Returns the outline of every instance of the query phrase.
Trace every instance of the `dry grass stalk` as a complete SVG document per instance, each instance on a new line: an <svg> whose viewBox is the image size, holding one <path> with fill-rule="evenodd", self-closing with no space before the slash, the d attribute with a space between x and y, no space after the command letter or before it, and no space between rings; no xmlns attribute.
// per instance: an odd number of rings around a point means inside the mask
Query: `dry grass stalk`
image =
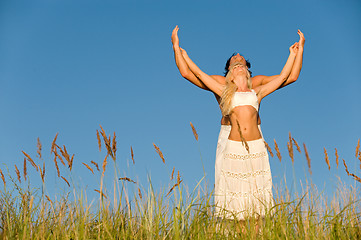
<svg viewBox="0 0 361 240"><path fill-rule="evenodd" d="M181 182L180 181L180 175L178 170L177 175L177 183Z"/></svg>
<svg viewBox="0 0 361 240"><path fill-rule="evenodd" d="M335 147L335 151L336 163L338 169L339 163L339 157L337 149Z"/></svg>
<svg viewBox="0 0 361 240"><path fill-rule="evenodd" d="M329 171L330 169L330 164L327 152L325 148L324 147L325 160L328 166Z"/></svg>
<svg viewBox="0 0 361 240"><path fill-rule="evenodd" d="M137 184L136 183L136 182L131 179L127 177L123 177L118 179L121 180L128 181L129 182Z"/></svg>
<svg viewBox="0 0 361 240"><path fill-rule="evenodd" d="M67 179L62 176L61 177L67 184L69 188L70 186L70 185Z"/></svg>
<svg viewBox="0 0 361 240"><path fill-rule="evenodd" d="M173 180L174 176L175 167L174 166L171 174L171 180Z"/></svg>
<svg viewBox="0 0 361 240"><path fill-rule="evenodd" d="M27 159L36 170L37 171L38 171L38 167L29 155L23 151L22 152L27 158Z"/></svg>
<svg viewBox="0 0 361 240"><path fill-rule="evenodd" d="M95 189L93 190L97 192L101 195L101 196L107 199L107 197L102 191Z"/></svg>
<svg viewBox="0 0 361 240"><path fill-rule="evenodd" d="M4 184L5 187L6 185L6 183L4 175L1 169L0 168L0 173L2 180Z"/></svg>
<svg viewBox="0 0 361 240"><path fill-rule="evenodd" d="M45 176L45 162L43 162L43 168L42 170L39 164L38 168L39 168L42 181L44 184Z"/></svg>
<svg viewBox="0 0 361 240"><path fill-rule="evenodd" d="M359 153L360 145L360 139L358 139L358 143L356 147L355 157L357 158Z"/></svg>
<svg viewBox="0 0 361 240"><path fill-rule="evenodd" d="M34 198L33 194L30 199L29 205L29 209L31 212L32 209Z"/></svg>
<svg viewBox="0 0 361 240"><path fill-rule="evenodd" d="M53 159L56 168L58 177L60 177L60 172L57 161L57 157L55 154L54 161Z"/></svg>
<svg viewBox="0 0 361 240"><path fill-rule="evenodd" d="M305 143L303 143L303 147L304 147L305 154L307 161L308 166L310 174L312 175L311 166L311 160L308 153Z"/></svg>
<svg viewBox="0 0 361 240"><path fill-rule="evenodd" d="M85 165L94 175L94 172L92 168L90 166L83 162L82 164Z"/></svg>
<svg viewBox="0 0 361 240"><path fill-rule="evenodd" d="M62 156L58 154L56 149L58 148L59 149L61 148L59 146L55 144L56 148L54 148L53 152L56 157L60 160L63 165L63 166L67 166L66 165L62 157L60 157Z"/></svg>
<svg viewBox="0 0 361 240"><path fill-rule="evenodd" d="M96 132L98 143L99 151L101 151L101 142L100 135L98 130L96 130Z"/></svg>
<svg viewBox="0 0 361 240"><path fill-rule="evenodd" d="M41 159L42 157L41 150L42 152L42 145L38 136L37 141L37 150L38 158Z"/></svg>
<svg viewBox="0 0 361 240"><path fill-rule="evenodd" d="M292 164L294 164L294 160L293 149L292 142L290 143L291 142L287 142L287 146L289 155L292 161Z"/></svg>
<svg viewBox="0 0 361 240"><path fill-rule="evenodd" d="M98 171L100 171L99 167L97 163L93 161L90 162L96 167Z"/></svg>
<svg viewBox="0 0 361 240"><path fill-rule="evenodd" d="M294 154L293 147L293 143L290 131L289 133L289 142L287 144L289 155L292 161L292 164L294 164Z"/></svg>
<svg viewBox="0 0 361 240"><path fill-rule="evenodd" d="M348 168L344 159L343 158L343 163L345 167L345 170L348 176L352 176L355 180L361 183L361 178L352 173L351 174L348 170Z"/></svg>
<svg viewBox="0 0 361 240"><path fill-rule="evenodd" d="M357 176L354 174L350 173L350 176L354 177L355 180L361 183L361 178Z"/></svg>
<svg viewBox="0 0 361 240"><path fill-rule="evenodd" d="M298 152L301 153L301 151L300 147L297 142L293 137L292 140L297 149Z"/></svg>
<svg viewBox="0 0 361 240"><path fill-rule="evenodd" d="M65 146L64 144L63 147L63 151L61 148L60 151L61 152L63 156L66 160L68 164L68 168L71 168L72 164L72 160L70 159L70 155L69 155Z"/></svg>
<svg viewBox="0 0 361 240"><path fill-rule="evenodd" d="M108 153L103 161L102 167L103 171L102 172L102 176L104 176L105 171L107 163L107 159L109 155Z"/></svg>
<svg viewBox="0 0 361 240"><path fill-rule="evenodd" d="M112 143L112 151L114 155L114 158L116 155L117 148L116 144L117 146L115 131L114 133ZM113 159L115 160L115 158Z"/></svg>
<svg viewBox="0 0 361 240"><path fill-rule="evenodd" d="M24 180L26 181L27 179L27 169L26 158L24 158L23 169Z"/></svg>
<svg viewBox="0 0 361 240"><path fill-rule="evenodd" d="M179 186L179 184L184 180L180 180L180 181L173 185L172 187L167 194L166 197L173 191L175 187Z"/></svg>
<svg viewBox="0 0 361 240"><path fill-rule="evenodd" d="M51 152L55 151L53 150L56 149L56 143L55 145L58 135L58 133L56 133L56 135L53 140L51 147Z"/></svg>
<svg viewBox="0 0 361 240"><path fill-rule="evenodd" d="M133 162L133 164L135 164L134 155L134 153L131 145L131 158Z"/></svg>
<svg viewBox="0 0 361 240"><path fill-rule="evenodd" d="M344 159L343 158L343 163L345 167L345 172L346 170L347 175L351 175L350 174L348 170L348 168Z"/></svg>
<svg viewBox="0 0 361 240"><path fill-rule="evenodd" d="M190 124L190 125L192 129L193 134L196 140L197 142L198 140L198 135L196 130L193 124L192 123L191 121Z"/></svg>
<svg viewBox="0 0 361 240"><path fill-rule="evenodd" d="M74 154L73 154L69 162L69 166L70 172L72 169L74 157Z"/></svg>
<svg viewBox="0 0 361 240"><path fill-rule="evenodd" d="M112 154L111 141L111 137L109 134L109 138L107 137L105 132L101 125L100 124L101 131L102 132L100 132L102 136L107 150L109 155L114 159L113 152Z"/></svg>
<svg viewBox="0 0 361 240"><path fill-rule="evenodd" d="M278 156L280 163L282 158L280 151L279 150L279 149L278 145L275 139L274 138L275 149L277 154L277 158Z"/></svg>
<svg viewBox="0 0 361 240"><path fill-rule="evenodd" d="M237 124L239 133L240 135L241 141L245 147L248 153L249 153L249 147L247 142L244 138L242 133L240 125L237 119Z"/></svg>
<svg viewBox="0 0 361 240"><path fill-rule="evenodd" d="M141 200L142 198L142 196L140 188L138 188L138 194L140 198Z"/></svg>
<svg viewBox="0 0 361 240"><path fill-rule="evenodd" d="M158 146L156 146L153 142L153 145L158 154L162 160L165 165L165 160L162 152L161 151Z"/></svg>
<svg viewBox="0 0 361 240"><path fill-rule="evenodd" d="M15 171L19 182L21 183L21 179L20 172L15 163L14 167L15 165Z"/></svg>
<svg viewBox="0 0 361 240"><path fill-rule="evenodd" d="M264 143L268 151L272 158L273 156L274 158L274 155L270 147L266 141L264 141Z"/></svg>
<svg viewBox="0 0 361 240"><path fill-rule="evenodd" d="M48 195L45 195L45 196L49 202L53 205L53 203L51 199L50 199Z"/></svg>

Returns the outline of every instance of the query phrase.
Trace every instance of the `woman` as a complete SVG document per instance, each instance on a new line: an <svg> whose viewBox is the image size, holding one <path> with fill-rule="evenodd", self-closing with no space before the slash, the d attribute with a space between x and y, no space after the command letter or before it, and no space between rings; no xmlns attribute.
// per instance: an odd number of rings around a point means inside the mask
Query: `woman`
<svg viewBox="0 0 361 240"><path fill-rule="evenodd" d="M250 73L246 65L239 61L232 62L226 77L226 84L224 85L202 71L194 64L185 51L181 49L182 55L192 73L208 88L221 99L220 105L223 116L228 116L231 126L230 133L224 151L219 173L219 185L215 193L216 214L221 217L243 220L248 216L264 216L266 209L268 209L273 205L272 194L272 180L267 151L265 147L263 139L258 127L258 111L259 105L262 99L279 88L287 79L291 72L298 48L298 43L294 43L290 48L290 54L284 68L280 74L267 84L252 88L252 83Z"/></svg>
<svg viewBox="0 0 361 240"><path fill-rule="evenodd" d="M190 70L181 53L181 49L179 46L178 32L179 28L177 25L173 30L171 39L172 39L173 50L176 64L182 76L196 86L202 89L209 91L210 89L199 79ZM228 117L223 116L221 120L221 126L218 138L215 165L215 192L218 193L220 170L220 166L222 162L224 149L231 129L230 121ZM298 49L295 62L292 67L291 73L283 84L279 88L286 86L294 82L298 79L302 67L303 55L303 49L305 42L304 34L298 29L299 40ZM249 68L251 67L250 63L243 56L238 53L236 53L229 58L226 63L224 76L216 75L210 75L214 80L224 85L226 84L226 76L229 70L230 65L236 62L241 62ZM277 77L277 75L272 76L256 75L251 78L253 88L269 83ZM219 95L214 94L218 104L221 102ZM258 116L258 126L261 133L260 124L261 122Z"/></svg>

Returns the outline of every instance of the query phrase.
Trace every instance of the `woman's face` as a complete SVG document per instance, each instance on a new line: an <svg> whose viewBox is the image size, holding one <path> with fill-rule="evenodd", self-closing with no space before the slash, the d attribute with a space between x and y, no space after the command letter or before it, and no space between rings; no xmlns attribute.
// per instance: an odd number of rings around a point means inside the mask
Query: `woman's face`
<svg viewBox="0 0 361 240"><path fill-rule="evenodd" d="M248 69L243 63L239 62L235 62L232 66L231 64L230 70L231 68L232 73L234 76L241 75L247 75Z"/></svg>

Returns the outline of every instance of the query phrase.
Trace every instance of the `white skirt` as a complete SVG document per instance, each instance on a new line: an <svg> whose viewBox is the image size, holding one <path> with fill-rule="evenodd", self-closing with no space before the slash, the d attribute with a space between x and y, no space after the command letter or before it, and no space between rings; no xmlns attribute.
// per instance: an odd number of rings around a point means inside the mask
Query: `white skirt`
<svg viewBox="0 0 361 240"><path fill-rule="evenodd" d="M219 181L221 165L223 161L223 156L224 150L226 146L231 129L231 125L221 125L221 127L218 139L216 152L215 169L215 196L219 194ZM263 136L260 125L258 125L258 127L262 137L263 139Z"/></svg>
<svg viewBox="0 0 361 240"><path fill-rule="evenodd" d="M235 219L243 220L248 217L253 217L264 216L268 208L268 210L273 206L272 185L272 180L269 162L268 155L263 138L257 140L247 141L249 152L246 149L243 143L238 141L227 140L223 155L222 161L218 166L218 172L219 176L217 177L218 183L216 187L215 195L216 215L223 218Z"/></svg>

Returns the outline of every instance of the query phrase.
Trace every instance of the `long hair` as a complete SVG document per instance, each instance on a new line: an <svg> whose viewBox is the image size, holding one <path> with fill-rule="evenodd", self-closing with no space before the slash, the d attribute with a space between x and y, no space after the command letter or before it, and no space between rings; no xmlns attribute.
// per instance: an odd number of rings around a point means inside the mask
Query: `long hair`
<svg viewBox="0 0 361 240"><path fill-rule="evenodd" d="M227 73L226 78L226 85L221 95L221 101L220 106L222 113L223 116L227 116L231 114L232 109L232 105L231 107L233 97L238 88L234 81L234 77L232 71L232 67L237 64L239 64L240 63L235 63L230 67L230 71ZM252 89L251 75L250 74L248 70L247 73L247 88Z"/></svg>

